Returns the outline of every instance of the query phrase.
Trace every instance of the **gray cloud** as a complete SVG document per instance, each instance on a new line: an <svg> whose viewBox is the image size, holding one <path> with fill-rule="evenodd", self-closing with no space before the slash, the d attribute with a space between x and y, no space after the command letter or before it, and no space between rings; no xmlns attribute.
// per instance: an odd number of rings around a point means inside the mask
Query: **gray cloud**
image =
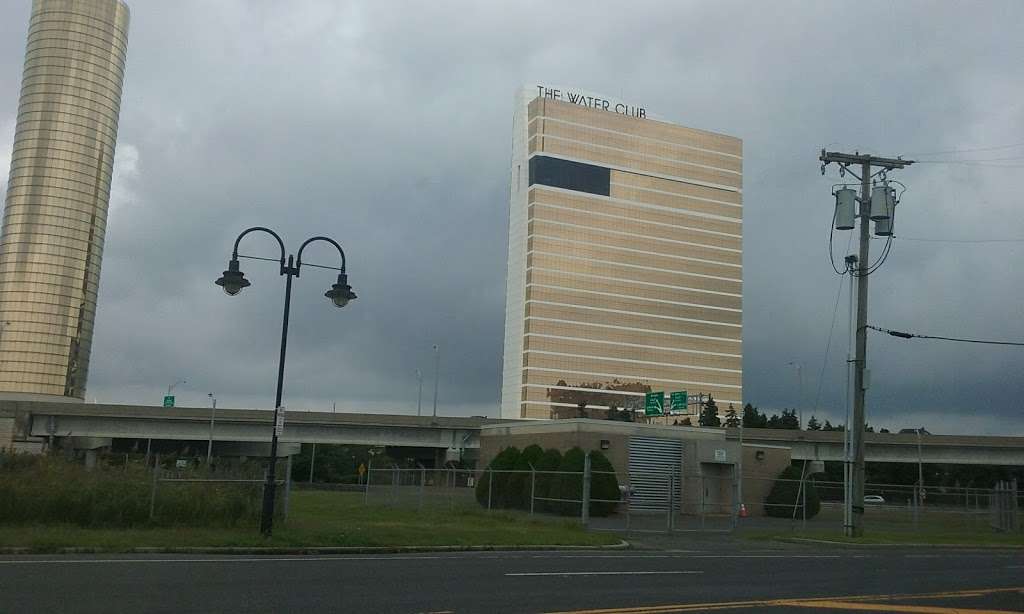
<svg viewBox="0 0 1024 614"><path fill-rule="evenodd" d="M414 412L417 367L426 373L425 406L430 407L433 342L442 345L441 412L495 415L502 337L512 95L521 82L565 83L636 100L667 120L739 136L745 140L745 397L764 408L803 405L806 413L842 417L847 324L843 294L824 378L819 378L839 280L828 265L826 248L834 175L818 175L817 150L823 146L893 155L1024 142L1024 88L1018 76L1024 46L1014 26L1024 18L1020 3L870 3L866 12L826 3L592 3L409 3L135 2L128 64L89 394L105 402L157 402L168 384L182 376L190 382L176 389L183 404L203 404L211 391L227 406L272 406L283 289L271 263L243 261L254 286L230 300L211 283L225 266L234 236L248 225L267 225L280 231L292 249L313 234L328 234L344 244L358 300L339 312L321 295L334 280L329 272L308 268L295 283L286 390L290 408ZM888 263L871 281L871 322L926 334L1024 340L1021 244L946 244L898 239ZM868 341L874 384L869 396L871 421L892 427L940 424L947 429L1023 433L1024 352L873 336ZM923 163L897 175L910 187L900 208L896 232L908 238L1024 238L1015 168ZM0 157L10 154L29 7L27 1L0 8ZM243 253L275 257L272 241L255 237L242 245ZM316 245L308 260L332 265L337 254ZM1020 148L968 156L977 158L1024 157ZM797 390L793 361L803 362L804 394ZM836 233L836 257L845 253L847 234Z"/></svg>

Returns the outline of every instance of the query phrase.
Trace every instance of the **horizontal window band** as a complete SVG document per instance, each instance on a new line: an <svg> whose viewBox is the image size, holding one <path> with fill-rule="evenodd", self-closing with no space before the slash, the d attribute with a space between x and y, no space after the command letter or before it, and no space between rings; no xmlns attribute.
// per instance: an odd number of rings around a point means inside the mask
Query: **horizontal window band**
<svg viewBox="0 0 1024 614"><path fill-rule="evenodd" d="M603 288L596 289L576 287L554 283L529 282L526 288L536 288L572 296L571 292L602 297L611 297L615 299L640 301L672 307L679 307L707 311L709 316L714 316L718 311L722 317L728 316L724 321L736 320L738 324L742 313L742 308L729 308L685 301L680 301L648 296L641 296L631 293ZM527 296L536 296L531 294L527 291Z"/></svg>
<svg viewBox="0 0 1024 614"><path fill-rule="evenodd" d="M686 381L701 382L706 385L729 388L742 386L742 372L732 372L713 371L670 365L666 366L632 361L620 361L616 359L562 356L540 353L525 352L522 358L523 368L534 368L552 370L564 369L573 372L615 373L626 374L631 378L645 378L666 381Z"/></svg>
<svg viewBox="0 0 1024 614"><path fill-rule="evenodd" d="M743 157L739 155L677 142L668 141L640 134L615 130L591 124L575 122L562 118L543 115L532 115L528 121L528 126L540 122L552 122L569 126L582 128L594 131L612 134L670 146L718 156L736 159L741 161Z"/></svg>
<svg viewBox="0 0 1024 614"><path fill-rule="evenodd" d="M694 288L612 277L608 275L586 273L534 266L527 270L527 283L545 284L568 288L605 290L616 294L628 289L628 296L645 297L676 297L676 302L702 306L742 311L742 294L715 292L700 288Z"/></svg>
<svg viewBox="0 0 1024 614"><path fill-rule="evenodd" d="M726 337L669 331L631 326L624 326L620 324L611 324L600 322L591 322L572 319L547 316L529 315L524 318L527 322L532 321L547 322L586 327L595 327L639 333L650 335L669 335L700 340L704 340L717 343L728 343L740 345L742 340L737 337ZM534 330L528 327L526 333Z"/></svg>
<svg viewBox="0 0 1024 614"><path fill-rule="evenodd" d="M564 194L540 191L527 201L527 219L539 219L541 210L546 211L545 216L564 221L582 218L600 227L610 224L626 223L659 232L658 236L666 238L677 237L697 245L742 251L743 234L720 232L702 226L699 219L686 218L672 219L676 216L664 211L646 211L635 206L602 201L596 202L590 199L567 199ZM534 217L530 218L529 208L535 208Z"/></svg>
<svg viewBox="0 0 1024 614"><path fill-rule="evenodd" d="M716 280L706 277L675 271L663 271L630 265L625 265L569 256L553 255L541 252L534 252L526 264L527 275L532 270L549 271L556 274L593 278L606 279L612 282L622 282L670 288L679 290L742 299L742 281ZM513 280L518 287L523 286L522 275L517 275ZM742 301L735 301L738 306Z"/></svg>
<svg viewBox="0 0 1024 614"><path fill-rule="evenodd" d="M620 171L659 178L735 192L742 193L742 179L738 177L736 181L720 182L728 179L716 177L709 171L693 171L686 175L679 174L683 169L671 168L655 168L651 169L639 167L636 162L627 160L617 161L614 156L606 155L599 151L587 151L583 145L568 145L556 142L552 143L545 142L543 150L530 143L526 151L532 156L541 156L599 166L614 171ZM650 167L658 167L656 161L646 161Z"/></svg>
<svg viewBox="0 0 1024 614"><path fill-rule="evenodd" d="M570 259L588 263L596 263L613 266L634 268L640 270L657 272L732 283L738 292L742 286L742 279L703 274L685 270L663 268L620 261L589 257L571 253L566 253L535 248L527 250L528 264L529 268L529 256L534 255Z"/></svg>
<svg viewBox="0 0 1024 614"><path fill-rule="evenodd" d="M679 380L647 377L635 374L619 374L588 371L577 371L561 368L553 368L528 366L523 368L527 372L533 371L541 373L572 374L578 376L585 376L579 381L593 381L593 378L612 378L608 381L632 382L637 381L644 383L648 381L678 385L688 390L707 392L714 389L731 390L742 390L742 385L730 385L718 384L705 381ZM528 373L524 383L531 383ZM564 375L558 375L559 379L565 379Z"/></svg>
<svg viewBox="0 0 1024 614"><path fill-rule="evenodd" d="M550 350L541 350L530 348L523 351L522 355L541 355L553 357L562 357L588 361L615 362L634 364L639 366L648 365L676 369L684 369L704 371L715 373L742 374L742 369L732 369L701 366L688 363L672 363L649 360L633 359L617 357L601 356L561 352Z"/></svg>
<svg viewBox="0 0 1024 614"><path fill-rule="evenodd" d="M593 306L588 304L558 302L551 300L526 298L527 307L534 305L540 305L558 307L574 310L583 310L624 316L628 318L653 318L670 322L682 322L714 327L721 327L726 330L734 330L738 333L742 328L742 324L725 322L714 320L706 320L657 314L646 312Z"/></svg>
<svg viewBox="0 0 1024 614"><path fill-rule="evenodd" d="M653 119L638 119L614 113L596 113L591 110L568 102L537 98L527 104L527 117L540 116L553 119L562 119L588 125L600 126L642 136L667 137L670 142L689 144L712 151L742 155L742 142L738 138Z"/></svg>
<svg viewBox="0 0 1024 614"><path fill-rule="evenodd" d="M654 301L625 295L612 295L598 291L590 291L569 289L530 284L527 288L526 303L558 304L572 307L598 309L605 311L640 316L648 316L663 317L677 320L699 322L739 328L742 326L742 312L721 310L702 306Z"/></svg>
<svg viewBox="0 0 1024 614"><path fill-rule="evenodd" d="M530 188L531 193L527 197L526 207L536 203L567 207L586 212L597 211L615 211L621 217L630 214L647 217L636 217L640 221L655 221L660 218L667 225L675 226L710 235L742 239L743 220L738 217L730 217L713 214L691 209L603 195L574 192L548 186L535 185ZM613 183L613 193L616 188Z"/></svg>
<svg viewBox="0 0 1024 614"><path fill-rule="evenodd" d="M584 241L576 241L572 239L535 233L527 236L527 256L534 252L574 257L583 259L649 268L733 282L742 282L742 266L702 261L694 258L679 257L613 246L607 246Z"/></svg>
<svg viewBox="0 0 1024 614"><path fill-rule="evenodd" d="M715 360L740 361L743 355L737 353L716 352L694 349L685 345L680 346L658 345L649 345L632 342L618 341L599 338L561 335L547 332L527 332L523 336L532 348L535 339L583 345L612 346L643 350L650 350L658 352L687 354L697 357L708 357ZM525 347L528 343L523 343L518 346ZM679 339L685 342L686 338Z"/></svg>
<svg viewBox="0 0 1024 614"><path fill-rule="evenodd" d="M742 176L742 170L738 170L714 166L683 159L666 157L645 151L625 149L593 141L584 141L546 132L530 135L529 140L538 142L538 151L546 151L545 147L539 144L555 141L613 152L627 156L638 157L676 165L693 167L704 170L723 173L730 175Z"/></svg>
<svg viewBox="0 0 1024 614"><path fill-rule="evenodd" d="M555 216L535 215L530 221L535 229L529 236L541 236L558 237L555 233L561 231L576 238L577 242L593 243L610 248L617 248L682 258L700 262L742 267L742 250L726 248L670 238L664 236L646 233L630 228L624 223L616 230L598 226L580 224L562 219L550 219ZM662 248L657 251L634 250L627 245L638 244L648 247L655 246ZM536 227L551 226L551 230L540 230ZM611 243L612 237L619 243Z"/></svg>

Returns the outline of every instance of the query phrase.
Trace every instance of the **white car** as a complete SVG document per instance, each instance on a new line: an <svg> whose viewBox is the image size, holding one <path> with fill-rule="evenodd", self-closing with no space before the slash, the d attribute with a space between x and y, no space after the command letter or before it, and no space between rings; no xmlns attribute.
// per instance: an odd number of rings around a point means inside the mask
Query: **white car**
<svg viewBox="0 0 1024 614"><path fill-rule="evenodd" d="M864 504L884 504L885 502L884 497L877 495L866 495L864 498Z"/></svg>

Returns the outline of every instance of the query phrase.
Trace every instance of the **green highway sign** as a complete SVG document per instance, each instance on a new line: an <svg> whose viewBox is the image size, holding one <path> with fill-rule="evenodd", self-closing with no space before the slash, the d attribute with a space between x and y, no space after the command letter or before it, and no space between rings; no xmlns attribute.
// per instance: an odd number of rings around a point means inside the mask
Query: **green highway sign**
<svg viewBox="0 0 1024 614"><path fill-rule="evenodd" d="M645 416L659 416L663 415L664 399L664 392L650 392L645 394Z"/></svg>
<svg viewBox="0 0 1024 614"><path fill-rule="evenodd" d="M670 408L672 412L679 412L686 413L688 408L688 398L687 391L683 390L684 391L672 392L670 395Z"/></svg>
<svg viewBox="0 0 1024 614"><path fill-rule="evenodd" d="M163 399L163 407L174 407L175 401L175 397L172 395L166 395Z"/></svg>

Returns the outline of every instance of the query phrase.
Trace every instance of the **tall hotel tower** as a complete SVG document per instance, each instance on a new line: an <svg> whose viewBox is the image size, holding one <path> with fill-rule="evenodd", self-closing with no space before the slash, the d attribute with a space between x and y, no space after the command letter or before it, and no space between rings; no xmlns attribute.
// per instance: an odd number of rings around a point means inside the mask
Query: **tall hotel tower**
<svg viewBox="0 0 1024 614"><path fill-rule="evenodd" d="M514 115L502 409L502 418L544 418L575 415L582 398L590 410L642 408L645 391L687 391L689 395L712 394L721 410L742 401L742 140L652 119L644 107L568 88L533 86L520 91Z"/></svg>
<svg viewBox="0 0 1024 614"><path fill-rule="evenodd" d="M10 174L0 238L0 398L84 400L94 323L126 53L129 10L120 0L33 0Z"/></svg>

